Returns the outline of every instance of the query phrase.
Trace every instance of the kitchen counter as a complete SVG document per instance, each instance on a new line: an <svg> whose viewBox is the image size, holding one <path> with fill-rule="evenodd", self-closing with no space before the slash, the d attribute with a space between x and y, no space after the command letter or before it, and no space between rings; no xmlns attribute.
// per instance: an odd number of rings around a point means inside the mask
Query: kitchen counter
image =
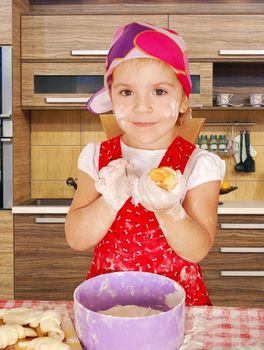
<svg viewBox="0 0 264 350"><path fill-rule="evenodd" d="M264 201L230 201L223 204L224 205L219 205L218 210L218 214L244 214L242 215L248 214L257 215L264 214ZM30 201L28 204L15 206L11 209L13 214L67 214L69 207L69 203L65 204L62 200L58 200L58 202L61 201L59 205L55 203L55 199L52 206L52 200L49 205L45 205L44 200L42 204L30 204Z"/></svg>
<svg viewBox="0 0 264 350"><path fill-rule="evenodd" d="M263 329L264 309L250 308L220 307L214 306L204 306L200 307L186 307L185 320L185 338L184 343L179 350L245 350L254 349L259 350L264 349L264 334ZM73 303L64 301L11 301L0 300L0 308L50 306L65 305L70 315L74 323Z"/></svg>

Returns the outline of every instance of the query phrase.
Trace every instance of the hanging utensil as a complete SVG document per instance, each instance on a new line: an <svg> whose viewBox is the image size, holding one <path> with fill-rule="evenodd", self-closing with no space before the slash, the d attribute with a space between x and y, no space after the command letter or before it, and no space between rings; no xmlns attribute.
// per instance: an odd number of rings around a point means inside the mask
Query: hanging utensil
<svg viewBox="0 0 264 350"><path fill-rule="evenodd" d="M244 131L241 130L240 133L240 162L235 165L235 169L237 172L241 172L245 171L246 166L245 165L243 162L242 155L243 149L243 145Z"/></svg>
<svg viewBox="0 0 264 350"><path fill-rule="evenodd" d="M247 155L246 159L243 164L244 164L245 170L245 172L255 172L255 162L250 153L250 135L248 129L245 134L245 139L246 151L246 155Z"/></svg>

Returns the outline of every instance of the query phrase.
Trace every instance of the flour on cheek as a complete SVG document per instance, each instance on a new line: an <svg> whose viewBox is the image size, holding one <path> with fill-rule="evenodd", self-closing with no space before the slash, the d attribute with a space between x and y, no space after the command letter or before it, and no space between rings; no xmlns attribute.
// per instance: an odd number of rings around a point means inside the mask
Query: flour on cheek
<svg viewBox="0 0 264 350"><path fill-rule="evenodd" d="M177 100L173 99L173 101L172 99L169 106L170 108L170 115L168 115L168 117L172 117L173 118L178 117L179 113L179 104Z"/></svg>
<svg viewBox="0 0 264 350"><path fill-rule="evenodd" d="M115 115L118 122L122 127L123 124L123 126L127 124L127 123L126 119L127 115L126 107L123 105L117 105L115 108Z"/></svg>

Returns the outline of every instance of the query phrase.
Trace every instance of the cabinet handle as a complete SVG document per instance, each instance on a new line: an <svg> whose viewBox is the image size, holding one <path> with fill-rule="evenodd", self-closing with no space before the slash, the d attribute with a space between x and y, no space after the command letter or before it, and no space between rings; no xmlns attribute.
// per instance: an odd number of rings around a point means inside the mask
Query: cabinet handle
<svg viewBox="0 0 264 350"><path fill-rule="evenodd" d="M11 115L7 114L0 114L0 119L6 119L9 118L7 119L11 118Z"/></svg>
<svg viewBox="0 0 264 350"><path fill-rule="evenodd" d="M256 56L254 55L264 55L264 50L219 50L219 55L234 55L238 56L245 55L251 56L250 55Z"/></svg>
<svg viewBox="0 0 264 350"><path fill-rule="evenodd" d="M221 225L220 223L220 228L223 229L264 229L264 223L222 223Z"/></svg>
<svg viewBox="0 0 264 350"><path fill-rule="evenodd" d="M264 277L264 271L220 271L220 275L224 277Z"/></svg>
<svg viewBox="0 0 264 350"><path fill-rule="evenodd" d="M88 97L84 98L55 98L47 97L46 99L45 97L45 102L48 103L87 103L87 102L89 98Z"/></svg>
<svg viewBox="0 0 264 350"><path fill-rule="evenodd" d="M264 253L264 247L220 247L220 252L223 253Z"/></svg>
<svg viewBox="0 0 264 350"><path fill-rule="evenodd" d="M7 142L11 142L12 139L10 138L0 138L0 142L4 142L3 143Z"/></svg>
<svg viewBox="0 0 264 350"><path fill-rule="evenodd" d="M60 224L64 224L65 222L65 218L61 217L46 217L48 218L42 217L37 217L39 218L35 218L35 223L38 224L49 224L53 223Z"/></svg>
<svg viewBox="0 0 264 350"><path fill-rule="evenodd" d="M108 54L109 50L71 50L71 55L74 56L104 56Z"/></svg>

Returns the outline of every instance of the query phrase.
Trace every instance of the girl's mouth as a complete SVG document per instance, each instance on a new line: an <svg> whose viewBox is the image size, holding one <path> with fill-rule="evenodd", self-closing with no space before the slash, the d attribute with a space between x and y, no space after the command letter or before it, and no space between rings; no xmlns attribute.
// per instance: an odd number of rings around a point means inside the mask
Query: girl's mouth
<svg viewBox="0 0 264 350"><path fill-rule="evenodd" d="M132 124L138 127L149 127L154 125L157 123L150 123L144 122L146 123L140 122L133 122Z"/></svg>

